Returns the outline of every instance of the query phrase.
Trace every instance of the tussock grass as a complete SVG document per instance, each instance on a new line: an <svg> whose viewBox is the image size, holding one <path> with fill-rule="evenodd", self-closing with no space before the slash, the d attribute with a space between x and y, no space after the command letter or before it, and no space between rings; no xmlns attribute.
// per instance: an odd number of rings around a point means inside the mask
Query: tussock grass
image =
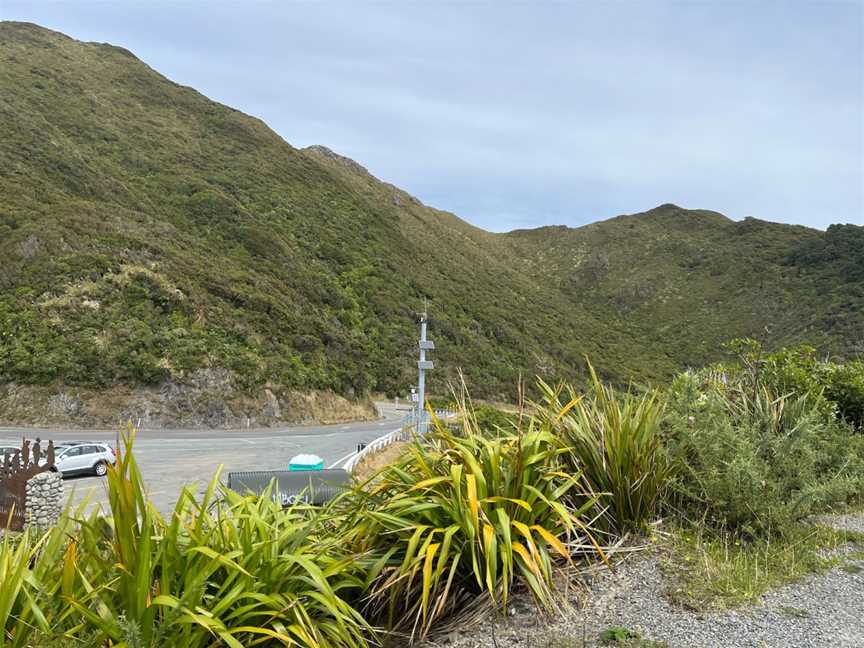
<svg viewBox="0 0 864 648"><path fill-rule="evenodd" d="M809 574L823 572L835 567L846 565L848 560L858 555L851 547L856 543L864 542L864 535L830 528L826 526L801 524L786 530L782 536L753 539L743 539L730 533L715 533L702 526L691 526L674 532L671 551L663 565L675 582L669 593L675 601L693 609L713 609L735 607L754 602L770 589L799 579Z"/></svg>

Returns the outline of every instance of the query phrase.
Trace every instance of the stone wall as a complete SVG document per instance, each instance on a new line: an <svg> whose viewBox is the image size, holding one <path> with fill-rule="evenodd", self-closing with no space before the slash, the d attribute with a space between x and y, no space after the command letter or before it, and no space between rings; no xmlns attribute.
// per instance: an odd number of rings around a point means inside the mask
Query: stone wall
<svg viewBox="0 0 864 648"><path fill-rule="evenodd" d="M42 528L46 528L57 523L63 508L63 501L64 489L61 474L56 472L44 472L34 476L26 484L26 497L25 510L27 517L27 522L31 525Z"/></svg>

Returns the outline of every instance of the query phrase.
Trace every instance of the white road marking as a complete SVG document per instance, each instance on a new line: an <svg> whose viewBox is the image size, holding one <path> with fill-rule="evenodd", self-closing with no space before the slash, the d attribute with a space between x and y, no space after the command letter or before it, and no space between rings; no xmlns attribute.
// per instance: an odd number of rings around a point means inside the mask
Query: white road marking
<svg viewBox="0 0 864 648"><path fill-rule="evenodd" d="M178 445L186 444L190 447L202 448L202 443L213 442L221 444L229 444L233 442L241 442L250 445L256 445L256 441L252 439L243 437L203 437L199 438L171 438L149 439L144 440L136 439L134 447L139 448L143 446ZM291 437L275 437L275 440L293 438ZM258 440L266 439L269 437L254 437Z"/></svg>

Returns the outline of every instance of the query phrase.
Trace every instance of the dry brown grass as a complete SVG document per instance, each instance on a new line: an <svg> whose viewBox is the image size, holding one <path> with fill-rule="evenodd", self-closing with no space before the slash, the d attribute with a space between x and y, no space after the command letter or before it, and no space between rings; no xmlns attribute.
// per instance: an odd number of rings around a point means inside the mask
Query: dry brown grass
<svg viewBox="0 0 864 648"><path fill-rule="evenodd" d="M383 449L366 457L359 463L354 472L355 477L360 481L364 481L373 475L382 468L396 461L401 455L409 444L409 442L403 441L397 441Z"/></svg>

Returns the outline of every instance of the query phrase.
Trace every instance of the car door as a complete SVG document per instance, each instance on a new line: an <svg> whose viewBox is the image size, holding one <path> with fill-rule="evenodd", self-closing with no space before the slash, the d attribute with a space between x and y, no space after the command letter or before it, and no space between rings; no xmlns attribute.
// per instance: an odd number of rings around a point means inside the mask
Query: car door
<svg viewBox="0 0 864 648"><path fill-rule="evenodd" d="M83 446L73 446L66 451L62 456L57 466L59 471L65 474L70 473L74 473L83 470L84 468Z"/></svg>
<svg viewBox="0 0 864 648"><path fill-rule="evenodd" d="M89 446L84 446L82 453L82 470L92 470L99 458L97 455L101 455L102 449L98 446L93 445Z"/></svg>

